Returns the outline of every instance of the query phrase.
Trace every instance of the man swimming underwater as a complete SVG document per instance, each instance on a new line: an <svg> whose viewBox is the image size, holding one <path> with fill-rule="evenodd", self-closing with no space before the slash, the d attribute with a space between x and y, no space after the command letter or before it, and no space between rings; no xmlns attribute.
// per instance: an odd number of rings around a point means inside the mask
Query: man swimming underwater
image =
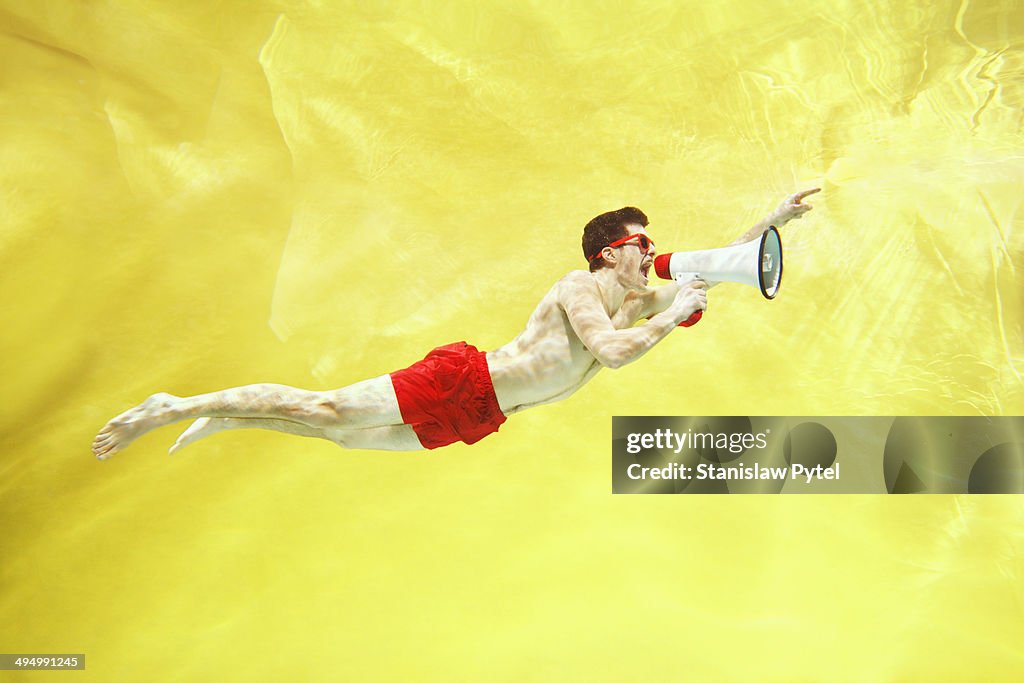
<svg viewBox="0 0 1024 683"><path fill-rule="evenodd" d="M227 429L260 428L326 439L346 448L406 451L437 448L459 441L471 444L496 431L509 415L571 396L603 367L616 368L638 359L694 313L707 309L706 284L699 279L681 286L673 282L657 288L648 288L648 276L656 251L646 231L647 217L637 208L628 207L594 217L584 228L582 244L590 271L572 271L555 283L533 311L522 334L495 351L485 353L463 342L439 347L408 368L331 391L310 391L277 384L255 384L189 397L159 393L109 421L96 436L91 448L98 459L107 459L150 430L185 419L199 418L177 438L171 453L199 439ZM772 225L779 227L813 208L801 201L820 187L791 195L771 214L732 243L739 244L759 238Z"/></svg>

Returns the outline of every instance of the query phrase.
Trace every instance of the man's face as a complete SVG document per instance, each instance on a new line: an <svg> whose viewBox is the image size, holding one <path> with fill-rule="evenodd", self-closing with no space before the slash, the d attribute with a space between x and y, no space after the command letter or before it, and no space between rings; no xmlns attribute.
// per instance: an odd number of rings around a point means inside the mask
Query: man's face
<svg viewBox="0 0 1024 683"><path fill-rule="evenodd" d="M649 279L649 272L656 254L653 240L645 254L641 248L638 239L635 238L616 248L619 257L615 269L620 283L629 289L642 289L647 286ZM646 229L638 224L626 224L627 235L641 235L648 236Z"/></svg>

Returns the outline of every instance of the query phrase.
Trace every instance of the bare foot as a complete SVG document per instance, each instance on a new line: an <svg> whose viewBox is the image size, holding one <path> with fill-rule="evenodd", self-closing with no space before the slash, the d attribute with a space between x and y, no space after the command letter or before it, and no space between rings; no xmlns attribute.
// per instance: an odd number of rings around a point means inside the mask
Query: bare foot
<svg viewBox="0 0 1024 683"><path fill-rule="evenodd" d="M166 393L158 393L149 397L141 404L110 420L96 436L91 449L98 459L103 460L107 459L117 452L124 449L134 440L151 430L174 421L173 410L180 398Z"/></svg>
<svg viewBox="0 0 1024 683"><path fill-rule="evenodd" d="M231 428L232 422L237 421L233 418L214 418L204 417L196 420L181 434L169 450L170 455L190 444L198 440L223 430Z"/></svg>

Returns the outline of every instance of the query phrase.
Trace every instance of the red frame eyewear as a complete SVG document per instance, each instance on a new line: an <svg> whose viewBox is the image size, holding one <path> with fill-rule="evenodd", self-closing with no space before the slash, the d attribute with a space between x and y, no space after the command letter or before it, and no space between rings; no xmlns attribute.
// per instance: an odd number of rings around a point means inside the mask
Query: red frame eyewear
<svg viewBox="0 0 1024 683"><path fill-rule="evenodd" d="M642 255L646 255L654 244L652 240L647 235L639 233L634 233L613 242L606 247L611 248L615 248L623 245L635 238L638 240L637 245ZM593 261L601 257L603 248L588 260Z"/></svg>

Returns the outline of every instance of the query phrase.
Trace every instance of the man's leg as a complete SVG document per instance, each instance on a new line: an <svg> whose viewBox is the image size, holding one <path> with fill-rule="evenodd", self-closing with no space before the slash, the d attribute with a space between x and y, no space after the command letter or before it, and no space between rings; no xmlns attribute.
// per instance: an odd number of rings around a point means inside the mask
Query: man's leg
<svg viewBox="0 0 1024 683"><path fill-rule="evenodd" d="M336 390L319 392L305 390L278 384L254 384L191 397L178 397L164 393L155 394L140 405L110 420L100 431L93 443L93 452L99 459L106 459L152 429L185 419L203 417L263 418L285 420L311 427L350 429L362 429L402 424L403 420L390 376L384 375Z"/></svg>
<svg viewBox="0 0 1024 683"><path fill-rule="evenodd" d="M328 440L344 448L357 449L399 451L415 451L423 448L411 425L399 425L353 430L314 427L279 419L245 418L199 418L181 434L168 452L173 454L196 441L221 431L236 429L257 428Z"/></svg>

